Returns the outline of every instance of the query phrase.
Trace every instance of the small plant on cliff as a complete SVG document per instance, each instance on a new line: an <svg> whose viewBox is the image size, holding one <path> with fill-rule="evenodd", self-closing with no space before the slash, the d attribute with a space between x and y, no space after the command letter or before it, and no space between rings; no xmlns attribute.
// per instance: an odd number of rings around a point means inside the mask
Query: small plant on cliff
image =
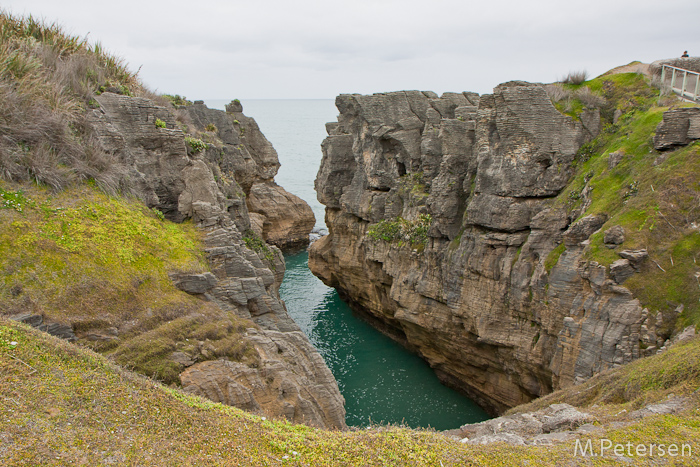
<svg viewBox="0 0 700 467"><path fill-rule="evenodd" d="M265 241L258 236L254 231L250 230L242 237L247 247L257 253L262 254L264 258L271 263L274 259L274 254ZM274 265L272 265L272 266L274 270Z"/></svg>
<svg viewBox="0 0 700 467"><path fill-rule="evenodd" d="M575 91L574 95L578 100L582 102L584 106L591 108L599 108L606 104L605 98L598 94L592 92L590 88L586 86L583 86Z"/></svg>
<svg viewBox="0 0 700 467"><path fill-rule="evenodd" d="M369 227L367 234L370 238L387 242L392 242L396 241L400 242L407 241L413 246L424 246L428 239L428 231L432 222L432 217L428 214L420 214L416 220L410 221L400 217L390 220L383 220Z"/></svg>
<svg viewBox="0 0 700 467"><path fill-rule="evenodd" d="M166 128L166 123L162 120L160 118L156 118L155 122L155 126L162 129Z"/></svg>
<svg viewBox="0 0 700 467"><path fill-rule="evenodd" d="M185 142L193 153L198 153L203 151L208 148L208 144L204 142L200 139L188 136L185 136Z"/></svg>
<svg viewBox="0 0 700 467"><path fill-rule="evenodd" d="M163 97L169 101L172 105L176 107L179 106L185 106L192 105L192 102L188 100L185 96L181 96L177 94L173 95L167 94L163 94L162 97Z"/></svg>
<svg viewBox="0 0 700 467"><path fill-rule="evenodd" d="M218 130L216 126L212 123L210 123L206 125L205 130L208 132L216 133Z"/></svg>
<svg viewBox="0 0 700 467"><path fill-rule="evenodd" d="M156 217L158 219L161 221L165 221L165 217L163 212L158 209L154 207L153 209L152 207L152 211Z"/></svg>

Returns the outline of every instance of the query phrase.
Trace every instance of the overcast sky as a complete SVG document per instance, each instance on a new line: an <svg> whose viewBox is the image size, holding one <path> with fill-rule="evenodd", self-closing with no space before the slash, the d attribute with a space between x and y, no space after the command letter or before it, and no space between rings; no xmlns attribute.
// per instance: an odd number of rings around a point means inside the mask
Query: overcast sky
<svg viewBox="0 0 700 467"><path fill-rule="evenodd" d="M179 0L102 2L78 0L0 0L0 7L14 14L29 14L62 24L67 31L99 42L114 54L124 58L150 89L160 92L185 95L190 99L331 98L340 93L369 93L409 89L489 93L499 83L515 79L537 82L553 82L572 70L586 69L592 77L636 59L645 62L679 56L687 49L691 55L700 55L700 0L588 0L584 2L523 0L424 0L213 0L185 1Z"/></svg>

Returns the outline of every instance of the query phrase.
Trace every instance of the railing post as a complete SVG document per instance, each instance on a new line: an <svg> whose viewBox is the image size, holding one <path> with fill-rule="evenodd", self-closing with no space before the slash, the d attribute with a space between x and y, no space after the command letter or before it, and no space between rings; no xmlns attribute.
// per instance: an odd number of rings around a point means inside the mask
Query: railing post
<svg viewBox="0 0 700 467"><path fill-rule="evenodd" d="M681 97L685 97L686 88L687 84L687 79L688 73L685 69L683 72L684 74L681 91Z"/></svg>
<svg viewBox="0 0 700 467"><path fill-rule="evenodd" d="M700 74L696 74L695 76L696 80L696 83L694 95L694 99L697 103L698 99L698 95L700 90Z"/></svg>
<svg viewBox="0 0 700 467"><path fill-rule="evenodd" d="M666 65L662 65L661 80L661 87L665 86L665 85Z"/></svg>
<svg viewBox="0 0 700 467"><path fill-rule="evenodd" d="M674 68L672 68L671 88L671 91L674 91L675 87L676 75L676 69Z"/></svg>

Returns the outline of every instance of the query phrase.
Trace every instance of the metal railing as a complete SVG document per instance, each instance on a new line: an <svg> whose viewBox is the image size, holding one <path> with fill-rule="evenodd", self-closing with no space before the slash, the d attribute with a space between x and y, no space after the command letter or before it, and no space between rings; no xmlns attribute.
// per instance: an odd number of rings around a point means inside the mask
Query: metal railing
<svg viewBox="0 0 700 467"><path fill-rule="evenodd" d="M661 75L661 90L665 88L669 89L683 98L698 102L700 101L700 73L695 72L667 65L663 65ZM670 73L670 83L667 84L667 79ZM679 87L678 84L679 79L681 83Z"/></svg>

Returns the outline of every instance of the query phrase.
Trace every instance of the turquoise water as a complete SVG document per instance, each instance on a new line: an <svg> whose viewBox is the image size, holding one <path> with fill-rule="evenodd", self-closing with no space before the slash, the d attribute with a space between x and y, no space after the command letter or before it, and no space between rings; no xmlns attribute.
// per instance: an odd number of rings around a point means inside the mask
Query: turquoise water
<svg viewBox="0 0 700 467"><path fill-rule="evenodd" d="M286 256L287 271L280 292L292 317L307 335L323 357L336 378L346 402L346 423L351 426L366 426L372 423L401 423L411 427L432 427L439 430L456 428L466 423L482 421L490 417L472 401L440 383L431 369L422 359L408 351L354 315L346 303L341 300L335 290L326 286L309 272L307 252Z"/></svg>
<svg viewBox="0 0 700 467"><path fill-rule="evenodd" d="M346 420L349 426L366 426L371 423L401 423L413 427L431 427L441 430L455 428L463 424L487 419L488 415L469 399L442 385L427 364L356 316L340 298L335 290L326 286L309 272L307 252L286 256L286 274L280 292L292 317L299 325L322 355L338 382L341 392L346 400ZM315 212L318 227L324 226L323 218L324 208L316 199L313 183L322 157L320 145L326 135L324 123L336 120L337 113L333 100L242 100L244 113L256 119L260 128L276 149L282 165L276 179L277 183L308 202ZM204 101L209 107L222 109L230 100Z"/></svg>

